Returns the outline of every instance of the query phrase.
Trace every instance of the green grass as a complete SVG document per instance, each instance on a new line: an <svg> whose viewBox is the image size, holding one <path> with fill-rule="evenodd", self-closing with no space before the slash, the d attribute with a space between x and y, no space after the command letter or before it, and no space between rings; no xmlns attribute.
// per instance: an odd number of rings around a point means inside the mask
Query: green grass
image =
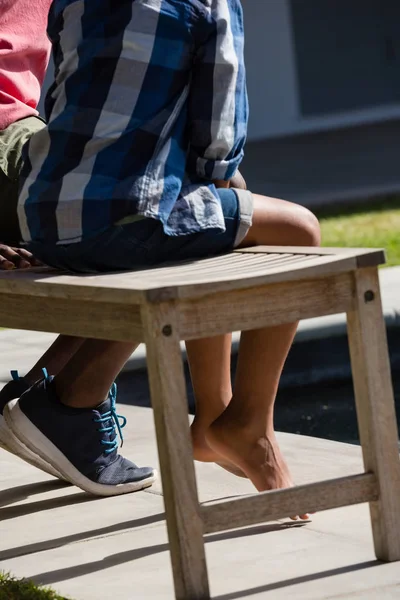
<svg viewBox="0 0 400 600"><path fill-rule="evenodd" d="M36 586L32 581L17 579L8 574L0 572L0 600L66 600L66 598L62 597L52 590L41 586Z"/></svg>
<svg viewBox="0 0 400 600"><path fill-rule="evenodd" d="M400 198L392 198L374 203L338 209L334 212L330 209L317 213L321 222L323 246L349 247L381 247L387 249L387 266L400 265Z"/></svg>

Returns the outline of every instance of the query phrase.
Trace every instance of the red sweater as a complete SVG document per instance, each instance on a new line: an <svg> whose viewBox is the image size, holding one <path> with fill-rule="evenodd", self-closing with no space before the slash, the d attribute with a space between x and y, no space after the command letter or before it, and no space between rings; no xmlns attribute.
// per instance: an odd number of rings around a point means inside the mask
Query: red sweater
<svg viewBox="0 0 400 600"><path fill-rule="evenodd" d="M40 96L40 91L48 64L51 46L46 34L48 13L52 0L0 0L0 130L4 129L13 122L22 118L38 114L36 109Z"/></svg>

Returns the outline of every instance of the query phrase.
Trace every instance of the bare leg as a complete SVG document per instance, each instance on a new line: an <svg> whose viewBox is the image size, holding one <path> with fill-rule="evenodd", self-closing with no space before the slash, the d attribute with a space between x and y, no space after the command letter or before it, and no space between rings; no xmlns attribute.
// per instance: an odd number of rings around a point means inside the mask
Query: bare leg
<svg viewBox="0 0 400 600"><path fill-rule="evenodd" d="M228 405L232 397L232 390L230 369L231 355L231 335L185 342L191 370L191 378L195 395L196 407L196 414L191 429L195 460L206 462L214 462L216 458L215 453L208 445L205 439L205 434L210 425L219 417Z"/></svg>
<svg viewBox="0 0 400 600"><path fill-rule="evenodd" d="M202 435L214 452L214 461L224 460L234 464L249 477L259 491L292 486L288 469L276 442L273 426L273 412L276 393L283 367L297 328L296 323L246 333L242 334L234 396L228 407L207 431L202 431ZM314 246L320 243L319 225L315 217L304 208L287 202L255 195L253 224L242 246L265 244L270 245L295 245ZM192 345L189 354L191 373L195 375L194 385L198 412L210 416L226 403L226 383L224 396L209 400L219 387L214 374L222 370L226 375L219 374L219 381L227 382L230 375L230 362L227 355L231 347L217 338L207 341L206 353L214 357L212 369L205 371L204 358L199 355L205 352L201 345ZM213 455L208 451L206 455L201 447L196 447L198 436L193 436L195 458L203 453L209 461ZM196 381L202 381L201 394L196 391ZM203 402L208 404L207 409L202 406Z"/></svg>
<svg viewBox="0 0 400 600"><path fill-rule="evenodd" d="M200 340L193 340L186 343L189 364L191 369L191 378L195 394L196 412L191 428L194 459L203 462L215 462L224 469L239 477L247 477L238 467L218 455L209 445L206 440L206 434L210 426L222 413L228 405L232 398L232 390L230 366L231 360L231 346L232 336L230 334L211 338L204 338ZM207 372L207 379L203 376Z"/></svg>
<svg viewBox="0 0 400 600"><path fill-rule="evenodd" d="M228 407L212 425L206 434L208 442L214 450L244 471L259 491L288 487L292 485L288 469L280 453L275 437L273 421L275 400L281 373L296 330L295 324L244 332L241 339L234 394Z"/></svg>
<svg viewBox="0 0 400 600"><path fill-rule="evenodd" d="M231 368L231 354L232 334L215 337L186 342L186 346L191 374L191 378L195 395L196 413L191 429L194 459L204 462L216 462L222 467L239 476L246 476L233 465L221 460L206 442L205 434L211 424L226 408L232 397ZM215 181L215 187L247 189L245 181L239 171L230 182L220 181ZM207 381L203 376L207 373Z"/></svg>
<svg viewBox="0 0 400 600"><path fill-rule="evenodd" d="M55 385L59 398L64 404L78 408L92 408L100 404L107 396L112 383L130 356L136 348L138 344L87 339L55 378Z"/></svg>
<svg viewBox="0 0 400 600"><path fill-rule="evenodd" d="M317 218L308 209L296 204L282 200L253 194L254 204L253 223L241 247L247 247L257 245L275 245L284 246L289 245L296 246L320 246L320 228Z"/></svg>
<svg viewBox="0 0 400 600"><path fill-rule="evenodd" d="M193 340L186 343L189 364L191 368L191 378L195 394L196 412L191 428L194 459L203 462L216 462L221 467L238 476L247 477L241 470L218 455L208 444L206 440L206 432L217 417L221 415L232 399L232 391L230 367L231 357L231 334L212 338L204 338L200 340ZM203 376L207 372L207 379Z"/></svg>
<svg viewBox="0 0 400 600"><path fill-rule="evenodd" d="M32 384L42 377L42 369L46 368L50 375L56 375L79 349L85 341L84 338L82 338L60 335L29 372L28 372L25 377L31 385Z"/></svg>

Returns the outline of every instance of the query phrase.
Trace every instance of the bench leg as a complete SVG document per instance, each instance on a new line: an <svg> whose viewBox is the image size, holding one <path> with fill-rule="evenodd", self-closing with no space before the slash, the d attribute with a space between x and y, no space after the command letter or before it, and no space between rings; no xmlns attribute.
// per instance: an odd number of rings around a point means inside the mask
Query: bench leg
<svg viewBox="0 0 400 600"><path fill-rule="evenodd" d="M360 438L362 446L365 470L374 473L377 477L380 495L379 501L370 503L371 518L376 556L379 560L389 561L400 560L400 467L398 443L398 434L388 352L385 323L383 318L378 273L376 268L368 268L355 272L355 309L348 314L348 331Z"/></svg>
<svg viewBox="0 0 400 600"><path fill-rule="evenodd" d="M169 539L176 598L180 600L204 600L210 598L203 534L203 525L200 513L188 419L186 386L175 310L173 305L164 304L143 307L143 317L147 355L147 361L152 403L154 414Z"/></svg>

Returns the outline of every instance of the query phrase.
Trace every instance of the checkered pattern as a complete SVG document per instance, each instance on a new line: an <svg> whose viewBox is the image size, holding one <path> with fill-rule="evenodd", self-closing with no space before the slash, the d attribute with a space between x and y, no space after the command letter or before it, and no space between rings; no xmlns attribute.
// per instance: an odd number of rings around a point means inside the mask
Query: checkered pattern
<svg viewBox="0 0 400 600"><path fill-rule="evenodd" d="M27 147L18 210L23 240L44 243L73 243L101 232L128 216L137 214L160 220L168 235L183 235L213 228L224 232L225 226L219 198L211 180L232 178L242 159L247 126L248 109L243 58L243 26L240 0L54 0L50 11L48 32L53 44L56 69L55 82L48 94L46 104L48 126L33 137Z"/></svg>

